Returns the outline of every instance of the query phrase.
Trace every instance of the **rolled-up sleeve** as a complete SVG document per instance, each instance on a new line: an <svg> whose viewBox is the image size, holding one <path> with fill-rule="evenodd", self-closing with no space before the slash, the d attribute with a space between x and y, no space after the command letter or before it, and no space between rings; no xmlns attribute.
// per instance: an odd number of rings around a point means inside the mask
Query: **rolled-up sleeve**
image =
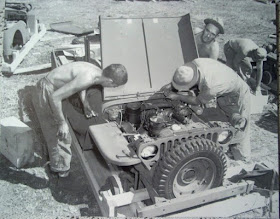
<svg viewBox="0 0 280 219"><path fill-rule="evenodd" d="M201 103L206 104L210 101L216 97L212 95L207 91L202 91L202 93L201 91L197 97Z"/></svg>

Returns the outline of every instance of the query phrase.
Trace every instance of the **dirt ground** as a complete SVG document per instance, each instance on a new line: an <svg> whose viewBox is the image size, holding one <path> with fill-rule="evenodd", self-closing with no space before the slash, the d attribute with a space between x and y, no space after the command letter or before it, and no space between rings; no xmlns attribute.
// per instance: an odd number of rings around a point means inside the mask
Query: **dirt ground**
<svg viewBox="0 0 280 219"><path fill-rule="evenodd" d="M30 92L32 86L45 74L27 74L8 77L0 77L0 107L0 119L11 116L15 116L34 129L35 162L22 169L16 169L4 156L0 154L0 218L52 218L90 216L100 216L100 210L92 193L86 177L75 153L73 156L71 173L68 179L59 179L50 174L45 168L46 158L44 150L44 142L41 131L31 103ZM51 23L66 21L71 21L85 29L97 27L99 16L122 17L148 17L177 16L190 13L194 27L203 27L203 19L210 16L218 16L223 18L225 25L225 34L217 38L220 45L220 59L225 59L222 49L225 42L229 39L240 37L251 38L260 46L276 39L269 39L268 35L277 32L272 20L276 18L275 4L264 4L251 0L234 0L230 1L220 0L201 0L167 1L156 2L148 1L81 0L54 0L42 1L30 0L37 18L48 28ZM278 118L267 109L271 107L268 103L263 113L252 115L251 128L252 162L264 162L272 168L278 169ZM42 64L50 63L50 52L54 49L71 43L75 36L48 31L41 41L32 49L20 66L25 67ZM278 205L278 192L273 197L273 211L271 215L263 213L263 209L258 209L235 217L268 218L279 218Z"/></svg>

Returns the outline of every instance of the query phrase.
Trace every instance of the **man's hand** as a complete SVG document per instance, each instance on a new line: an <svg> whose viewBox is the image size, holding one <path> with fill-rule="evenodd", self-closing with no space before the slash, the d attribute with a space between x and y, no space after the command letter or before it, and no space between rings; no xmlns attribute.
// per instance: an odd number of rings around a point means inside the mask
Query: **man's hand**
<svg viewBox="0 0 280 219"><path fill-rule="evenodd" d="M87 119L88 118L94 117L98 116L98 114L92 110L90 106L89 105L85 105L87 106L84 106L84 113Z"/></svg>
<svg viewBox="0 0 280 219"><path fill-rule="evenodd" d="M70 134L69 132L69 128L66 122L64 121L60 123L58 127L57 136L60 137L58 138L62 140L68 138L66 137Z"/></svg>
<svg viewBox="0 0 280 219"><path fill-rule="evenodd" d="M170 91L171 89L171 83L164 85L160 90L160 91L165 92L166 91Z"/></svg>

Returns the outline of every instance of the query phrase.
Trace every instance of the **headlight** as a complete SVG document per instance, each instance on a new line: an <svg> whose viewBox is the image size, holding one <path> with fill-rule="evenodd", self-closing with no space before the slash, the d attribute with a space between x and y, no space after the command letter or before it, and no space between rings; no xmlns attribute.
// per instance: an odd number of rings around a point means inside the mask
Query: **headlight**
<svg viewBox="0 0 280 219"><path fill-rule="evenodd" d="M228 142L231 138L232 136L232 132L227 130L222 132L221 132L218 137L218 141L220 144L224 144Z"/></svg>
<svg viewBox="0 0 280 219"><path fill-rule="evenodd" d="M148 146L143 149L140 154L142 158L148 160L146 159L150 159L152 158L157 154L158 148L156 146L152 145L153 146Z"/></svg>

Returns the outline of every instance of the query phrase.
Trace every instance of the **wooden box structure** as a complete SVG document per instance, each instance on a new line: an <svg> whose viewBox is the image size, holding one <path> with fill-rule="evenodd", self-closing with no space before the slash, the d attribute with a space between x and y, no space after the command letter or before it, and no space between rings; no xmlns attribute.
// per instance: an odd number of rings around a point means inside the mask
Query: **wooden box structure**
<svg viewBox="0 0 280 219"><path fill-rule="evenodd" d="M1 135L0 152L18 168L22 167L28 163L34 161L33 135L32 129L22 122L15 117L7 117L9 118L2 119L0 123L1 123Z"/></svg>

